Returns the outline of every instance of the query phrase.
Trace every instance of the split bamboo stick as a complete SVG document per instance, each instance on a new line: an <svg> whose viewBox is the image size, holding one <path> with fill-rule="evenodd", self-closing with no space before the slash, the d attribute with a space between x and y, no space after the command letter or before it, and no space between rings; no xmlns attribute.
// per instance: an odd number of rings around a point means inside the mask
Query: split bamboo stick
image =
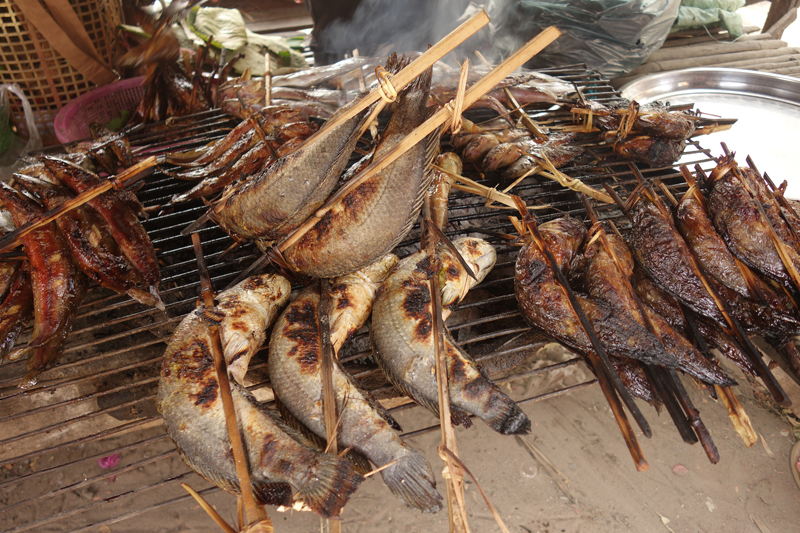
<svg viewBox="0 0 800 533"><path fill-rule="evenodd" d="M452 117L452 111L444 105L435 114L405 137L392 151L379 160L372 163L332 196L304 223L278 245L278 251L283 252L300 239L308 231L343 197L365 180L383 170L416 144L439 128ZM468 108L497 85L503 79L529 60L557 38L561 33L556 27L549 27L524 45L495 68L471 86L464 96L464 108ZM408 65L395 79L408 69L412 65Z"/></svg>
<svg viewBox="0 0 800 533"><path fill-rule="evenodd" d="M272 525L263 507L258 504L252 491L247 458L238 424L223 354L218 325L210 325L209 332L212 343L212 351L219 389L220 398L222 402L236 470L248 525L258 522L272 530ZM208 309L214 308L214 294L203 253L199 234L195 232L192 236L192 241L197 260L201 283L204 306Z"/></svg>

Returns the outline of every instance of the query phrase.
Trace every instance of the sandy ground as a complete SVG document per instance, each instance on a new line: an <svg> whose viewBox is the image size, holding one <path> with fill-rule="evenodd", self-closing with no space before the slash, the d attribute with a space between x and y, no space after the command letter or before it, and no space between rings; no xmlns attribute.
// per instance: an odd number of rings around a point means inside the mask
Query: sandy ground
<svg viewBox="0 0 800 533"><path fill-rule="evenodd" d="M665 412L659 416L648 404L640 405L654 431L650 440L637 433L650 470L637 472L598 385L523 407L534 424L529 439L560 473L562 486L513 438L499 435L480 422L468 430L457 429L460 454L512 533L622 532L731 532L776 533L800 531L800 491L792 478L788 458L794 440L789 420L760 399L762 394L743 381L737 392L761 438L748 450L733 430L723 406L708 397L707 393L687 380L686 385L722 456L718 464L711 465L701 447L683 443ZM447 514L425 515L409 509L392 496L380 479L365 480L342 514L344 533L447 531ZM184 502L126 523L115 524L101 531L219 531L194 502ZM471 532L500 531L474 484L468 481L466 494ZM322 531L321 519L309 513L268 510L278 532ZM585 369L555 377L555 383L514 382L512 394L520 397L534 389L584 381ZM440 436L437 432L413 438L410 442L425 455L437 471L440 490L442 461L435 455ZM433 416L419 407L399 412L397 418L406 431L435 423ZM218 492L209 498L224 518L231 519L235 514L235 498ZM792 385L795 395L800 389Z"/></svg>

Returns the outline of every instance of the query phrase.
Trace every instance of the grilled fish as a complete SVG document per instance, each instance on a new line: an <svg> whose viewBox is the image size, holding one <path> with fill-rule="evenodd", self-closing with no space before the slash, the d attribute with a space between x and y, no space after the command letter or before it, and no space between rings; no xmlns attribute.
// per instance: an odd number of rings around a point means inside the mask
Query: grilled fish
<svg viewBox="0 0 800 533"><path fill-rule="evenodd" d="M276 240L286 235L298 226L323 203L335 186L356 144L360 128L369 113L368 109L332 128L323 128L317 133L322 137L310 146L302 146L297 150L281 158L247 181L234 183L226 189L221 200L214 207L215 217L220 226L238 239L266 241ZM357 99L341 109L340 114L354 105Z"/></svg>
<svg viewBox="0 0 800 533"><path fill-rule="evenodd" d="M23 328L34 314L33 303L33 296L29 265L27 261L23 261L16 268L10 284L0 304L0 363L6 358L13 348L19 335Z"/></svg>
<svg viewBox="0 0 800 533"><path fill-rule="evenodd" d="M429 195L431 203L431 214L432 222L440 229L444 229L448 221L448 201L451 188L453 181L451 174L460 175L463 169L463 164L460 158L454 152L446 152L437 156L435 165L441 169L434 169L429 191Z"/></svg>
<svg viewBox="0 0 800 533"><path fill-rule="evenodd" d="M133 210L113 191L108 191L88 201L87 204L96 211L105 222L106 227L118 245L120 250L137 271L145 287L159 300L158 286L160 282L160 271L154 247L147 233ZM78 194L97 186L102 182L100 177L66 161L47 156L44 161L47 167L59 181Z"/></svg>
<svg viewBox="0 0 800 533"><path fill-rule="evenodd" d="M435 490L435 479L431 467L421 455L401 440L396 432L400 427L382 406L351 377L338 363L334 361L333 380L336 397L338 442L342 448L352 448L380 467L397 461L380 472L384 481L393 493L411 507L434 513L442 508L441 497ZM293 415L317 435L324 438L326 434L322 406L321 346L319 325L320 301L319 287L315 285L304 290L289 306L276 323L270 342L269 365L270 380L277 398ZM396 263L397 258L390 254L375 264L332 281L330 299L331 342L337 352L347 335L357 330L367 319L377 289Z"/></svg>
<svg viewBox="0 0 800 533"><path fill-rule="evenodd" d="M583 328L562 287L557 281L542 252L531 242L520 249L515 268L515 292L524 317L530 324L540 329L553 339L568 347L581 353L587 353L595 349ZM668 353L659 340L636 321L615 311L606 303L576 293L576 298L596 333L600 342L609 355L636 360L648 364L676 367L674 356ZM574 218L562 217L541 225L539 229L560 269L566 269L577 253L586 233L583 224Z"/></svg>
<svg viewBox="0 0 800 533"><path fill-rule="evenodd" d="M380 288L373 310L371 334L374 355L389 380L414 400L438 416L438 388L435 373L435 340L432 324L432 302L429 281L433 276L439 276L442 289L449 286L447 298L443 298L443 305L455 303L459 295L466 292L460 285L469 277L460 275L463 268L446 248L439 246L436 255L443 263L437 267L435 259L423 250L403 259ZM479 417L495 430L503 434L521 434L530 432L530 421L513 400L501 392L477 366L470 356L458 346L445 327L444 336L445 357L447 364L452 423L467 427L471 426L470 413ZM470 239L474 245L481 241L489 263L494 264L495 254L487 250L493 247L478 239ZM453 243L460 249L463 243ZM491 268L484 268L484 276Z"/></svg>
<svg viewBox="0 0 800 533"><path fill-rule="evenodd" d="M659 338L669 353L675 357L671 365L663 365L678 368L702 381L720 385L734 384L719 367L707 359L699 352L681 334L674 330L666 320L639 303L629 283L633 275L633 257L626 243L615 234L607 233L606 239L613 253L613 257L607 250L599 238L586 247L585 256L587 261L584 276L585 286L591 296L607 303L616 311L632 318L644 326L650 325L654 334Z"/></svg>
<svg viewBox="0 0 800 533"><path fill-rule="evenodd" d="M231 288L221 293L216 297L217 305L215 309L220 313L219 331L228 372L235 381L243 385L243 379L249 366L250 359L261 347L266 339L267 328L273 323L279 311L288 301L292 286L286 278L276 275L263 275L248 278Z"/></svg>
<svg viewBox="0 0 800 533"><path fill-rule="evenodd" d="M438 134L433 134L418 143L390 165L353 189L338 200L310 230L284 252L284 257L289 265L297 271L316 277L331 278L361 268L393 249L409 231L417 218L432 176L427 170L438 147ZM430 86L430 70L413 82L400 93L392 116L375 151L374 159L379 159L396 147L405 137L427 118L426 103ZM404 63L391 56L386 69L400 69Z"/></svg>
<svg viewBox="0 0 800 533"><path fill-rule="evenodd" d="M201 476L227 491L236 493L240 490L233 460L213 361L209 325L228 318L234 320L239 310L235 308L224 309L218 306L208 312L198 309L189 314L176 329L164 355L160 377L157 405L165 421L169 433L186 463ZM233 381L231 385L233 400L249 463L251 483L255 494L263 503L290 505L293 491L299 492L305 503L315 512L325 518L336 517L362 479L345 459L313 450L298 442L299 436L280 419L277 413L256 400L245 388ZM275 280L270 275L251 281L253 290L271 292ZM277 301L270 297L262 301L267 316L275 316ZM226 298L224 291L220 296Z"/></svg>
<svg viewBox="0 0 800 533"><path fill-rule="evenodd" d="M72 323L77 309L85 295L86 279L74 263L67 245L54 223L50 223L28 234L21 239L31 266L31 279L35 311L34 329L27 349L34 351L28 357L27 372L20 386L24 388L35 384L40 373L47 368L56 364L61 356L61 348L72 327ZM0 199L11 214L17 227L41 217L44 212L40 206L3 183L0 187Z"/></svg>
<svg viewBox="0 0 800 533"><path fill-rule="evenodd" d="M117 244L106 229L106 225L97 212L84 206L79 206L63 214L56 219L56 223L70 248L72 256L83 272L103 286L122 294L126 293L141 303L164 310L164 303L156 296L136 286L141 282L136 270L132 266L126 257L122 255ZM38 197L47 210L56 208L74 196L69 191L58 185L48 183L21 175L15 173L15 179L22 188Z"/></svg>

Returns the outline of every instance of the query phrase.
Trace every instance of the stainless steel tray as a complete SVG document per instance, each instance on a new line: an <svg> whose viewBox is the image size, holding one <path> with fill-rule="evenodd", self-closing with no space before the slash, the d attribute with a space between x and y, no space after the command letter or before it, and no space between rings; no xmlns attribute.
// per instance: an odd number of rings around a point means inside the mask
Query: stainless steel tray
<svg viewBox="0 0 800 533"><path fill-rule="evenodd" d="M800 122L800 79L771 73L729 68L693 68L649 75L624 85L620 90L623 97L645 103L657 100L675 105L691 103L704 114L739 119L730 130L713 134L704 144L716 155L723 154L719 143L724 142L733 149L739 150L740 163L748 153L758 163L760 171L767 172L776 184L785 180L789 183L787 196L800 199L800 151L795 140Z"/></svg>

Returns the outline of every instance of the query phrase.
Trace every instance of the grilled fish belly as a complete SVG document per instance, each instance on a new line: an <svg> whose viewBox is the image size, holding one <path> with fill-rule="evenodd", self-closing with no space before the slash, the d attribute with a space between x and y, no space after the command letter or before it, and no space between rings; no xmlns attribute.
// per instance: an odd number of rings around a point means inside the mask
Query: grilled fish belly
<svg viewBox="0 0 800 533"><path fill-rule="evenodd" d="M163 358L157 401L157 405L164 419L169 433L187 464L209 481L230 492L238 492L238 482L232 455L213 361L209 326L235 314L237 309L218 307L209 312L199 309L189 314L177 328ZM292 492L297 491L308 506L318 514L326 518L337 516L349 497L362 479L346 460L316 451L301 444L295 431L285 425L276 413L259 402L244 388L235 382L231 382L232 396L250 468L251 481L254 492L263 503L283 504L290 503ZM263 303L268 314L273 316L277 313L275 300ZM222 293L222 300L231 301Z"/></svg>

